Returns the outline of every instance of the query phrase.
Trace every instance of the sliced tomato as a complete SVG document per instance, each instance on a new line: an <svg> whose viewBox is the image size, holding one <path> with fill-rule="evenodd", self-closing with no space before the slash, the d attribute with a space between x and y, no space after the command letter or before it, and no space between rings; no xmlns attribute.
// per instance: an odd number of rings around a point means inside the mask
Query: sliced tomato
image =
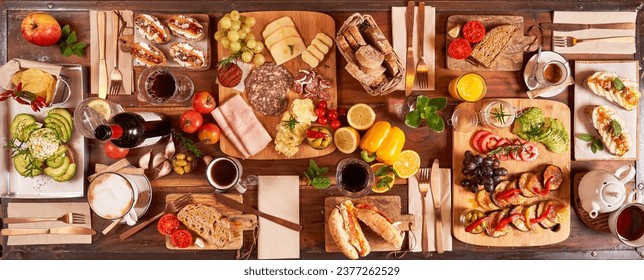
<svg viewBox="0 0 644 280"><path fill-rule="evenodd" d="M498 141L495 147L496 148L498 148L511 144L510 140L506 139L507 138L502 138L502 139Z"/></svg>
<svg viewBox="0 0 644 280"><path fill-rule="evenodd" d="M494 149L496 149L495 148L497 144L501 139L498 135L491 133L482 138L480 144L483 153L486 153Z"/></svg>
<svg viewBox="0 0 644 280"><path fill-rule="evenodd" d="M479 42L485 37L486 31L486 30L483 24L479 21L475 20L470 21L464 25L463 30L462 29L463 36L467 41L471 43L475 43Z"/></svg>
<svg viewBox="0 0 644 280"><path fill-rule="evenodd" d="M490 131L484 130L479 130L481 131L476 132L473 137L472 140L472 145L475 150L481 152L480 140L485 136L491 133Z"/></svg>
<svg viewBox="0 0 644 280"><path fill-rule="evenodd" d="M525 144L524 145L519 155L522 161L532 161L536 160L539 154L537 146L534 142L529 142Z"/></svg>
<svg viewBox="0 0 644 280"><path fill-rule="evenodd" d="M160 218L157 224L157 228L159 232L163 235L171 235L173 231L179 228L180 222L176 216L177 215L171 214L166 214Z"/></svg>
<svg viewBox="0 0 644 280"><path fill-rule="evenodd" d="M472 49L469 42L465 39L461 38L457 38L450 43L448 47L448 55L453 58L461 60L467 58L472 53Z"/></svg>
<svg viewBox="0 0 644 280"><path fill-rule="evenodd" d="M171 240L172 244L177 247L180 248L186 248L192 245L193 238L191 233L187 230L183 229L178 229L180 230L176 230L172 233Z"/></svg>

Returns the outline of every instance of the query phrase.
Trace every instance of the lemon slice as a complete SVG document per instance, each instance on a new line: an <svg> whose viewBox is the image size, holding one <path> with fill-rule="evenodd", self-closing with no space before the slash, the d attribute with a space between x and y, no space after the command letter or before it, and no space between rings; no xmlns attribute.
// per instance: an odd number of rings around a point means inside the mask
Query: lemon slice
<svg viewBox="0 0 644 280"><path fill-rule="evenodd" d="M420 157L415 151L411 150L406 150L401 152L399 157L395 163L393 164L393 168L396 172L400 178L408 178L415 175L418 171L420 167Z"/></svg>
<svg viewBox="0 0 644 280"><path fill-rule="evenodd" d="M376 115L372 108L366 104L362 103L353 105L348 111L347 114L347 120L350 126L358 130L366 130L373 125L375 121Z"/></svg>
<svg viewBox="0 0 644 280"><path fill-rule="evenodd" d="M391 189L393 186L395 182L395 174L390 170L386 175L380 176L376 175L374 184L372 187L372 192L377 193L383 193ZM371 167L372 171L373 169L374 174L381 168L388 165L383 163L378 163L371 165ZM391 178L391 182L390 182L385 186L378 186L379 182L386 178Z"/></svg>
<svg viewBox="0 0 644 280"><path fill-rule="evenodd" d="M350 154L354 152L358 147L359 141L360 143L360 138L359 134L357 130L351 127L342 127L335 131L333 139L334 139L334 143L337 149L341 152L346 154Z"/></svg>
<svg viewBox="0 0 644 280"><path fill-rule="evenodd" d="M90 101L87 106L92 108L98 112L102 117L103 119L108 120L110 119L111 115L111 110L110 106L107 102L102 99L97 99Z"/></svg>

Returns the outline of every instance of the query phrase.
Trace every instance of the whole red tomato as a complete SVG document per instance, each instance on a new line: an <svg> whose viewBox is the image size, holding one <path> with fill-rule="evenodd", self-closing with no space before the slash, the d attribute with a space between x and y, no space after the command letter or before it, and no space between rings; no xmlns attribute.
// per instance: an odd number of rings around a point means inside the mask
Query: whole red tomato
<svg viewBox="0 0 644 280"><path fill-rule="evenodd" d="M192 235L188 230L183 229L173 230L171 237L171 241L173 245L179 248L186 248L192 245L193 240Z"/></svg>
<svg viewBox="0 0 644 280"><path fill-rule="evenodd" d="M193 96L192 103L193 108L198 112L202 114L209 114L215 109L217 105L215 100L213 96L207 91L199 91Z"/></svg>
<svg viewBox="0 0 644 280"><path fill-rule="evenodd" d="M335 130L336 130L342 126L342 124L340 120L336 119L331 121L330 126Z"/></svg>
<svg viewBox="0 0 644 280"><path fill-rule="evenodd" d="M332 109L328 110L327 115L327 116L331 121L336 120L337 120L339 115L337 110Z"/></svg>
<svg viewBox="0 0 644 280"><path fill-rule="evenodd" d="M183 112L179 120L179 124L182 131L186 133L194 133L200 128L203 123L203 118L201 114L195 110L188 110Z"/></svg>
<svg viewBox="0 0 644 280"><path fill-rule="evenodd" d="M115 145L110 141L106 141L104 144L104 151L107 156L113 159L121 159L127 156L130 150L126 148L122 148Z"/></svg>
<svg viewBox="0 0 644 280"><path fill-rule="evenodd" d="M173 231L179 228L180 222L176 216L177 215L171 214L166 214L160 218L157 224L157 228L159 232L163 235L171 235Z"/></svg>
<svg viewBox="0 0 644 280"><path fill-rule="evenodd" d="M207 123L203 125L202 125L198 133L198 137L201 142L208 145L217 143L219 141L220 135L220 128L215 124L211 123Z"/></svg>

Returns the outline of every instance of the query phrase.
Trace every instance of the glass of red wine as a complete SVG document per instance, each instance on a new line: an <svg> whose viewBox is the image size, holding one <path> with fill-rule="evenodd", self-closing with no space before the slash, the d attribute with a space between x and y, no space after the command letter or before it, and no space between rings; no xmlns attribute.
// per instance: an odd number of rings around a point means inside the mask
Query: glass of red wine
<svg viewBox="0 0 644 280"><path fill-rule="evenodd" d="M194 83L187 75L174 73L170 69L159 66L153 66L145 69L141 74L138 79L137 85L138 91L147 102L154 104L163 104L171 101L178 102L183 102L189 100L192 96L194 92Z"/></svg>
<svg viewBox="0 0 644 280"><path fill-rule="evenodd" d="M353 198L357 198L365 196L370 192L375 180L374 174L369 164L361 160L353 158L345 158L338 163L336 174L336 187L346 196Z"/></svg>

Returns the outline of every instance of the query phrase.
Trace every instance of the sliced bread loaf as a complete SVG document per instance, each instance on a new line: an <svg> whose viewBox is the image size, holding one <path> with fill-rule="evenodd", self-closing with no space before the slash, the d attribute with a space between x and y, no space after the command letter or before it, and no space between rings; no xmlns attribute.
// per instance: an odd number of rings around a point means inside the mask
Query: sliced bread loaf
<svg viewBox="0 0 644 280"><path fill-rule="evenodd" d="M204 204L190 204L185 207L177 214L177 218L187 227L198 234L210 243L220 247L222 247L229 243L232 237L232 234L229 223L226 219L222 219L222 215L212 206Z"/></svg>
<svg viewBox="0 0 644 280"><path fill-rule="evenodd" d="M509 45L510 43L517 34L519 30L517 26L508 24L499 26L492 29L486 34L483 40L474 47L471 56L477 61L489 69L492 65L492 64Z"/></svg>
<svg viewBox="0 0 644 280"><path fill-rule="evenodd" d="M360 47L355 54L358 61L360 65L369 68L374 69L378 69L382 64L384 60L384 54L372 46L370 45Z"/></svg>

